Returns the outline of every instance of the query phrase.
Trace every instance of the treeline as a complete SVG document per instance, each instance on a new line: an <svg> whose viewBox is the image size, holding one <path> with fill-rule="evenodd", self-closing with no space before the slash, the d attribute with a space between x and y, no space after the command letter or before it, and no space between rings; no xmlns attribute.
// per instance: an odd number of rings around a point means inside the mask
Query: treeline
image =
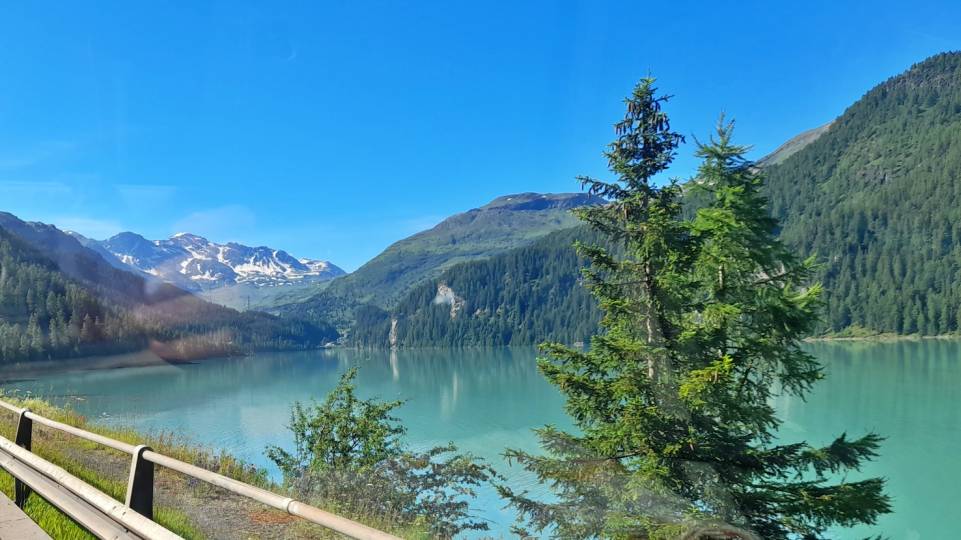
<svg viewBox="0 0 961 540"><path fill-rule="evenodd" d="M0 228L0 356L5 362L56 357L65 357L106 352L122 352L146 346L146 334L139 328L132 332L123 317L107 308L95 297L60 274L54 264L33 253Z"/></svg>
<svg viewBox="0 0 961 540"><path fill-rule="evenodd" d="M261 313L241 313L208 303L173 288L163 287L150 296L151 302L143 302L144 293L120 299L116 289L81 282L65 275L56 264L0 227L0 361L7 362L54 359L135 351L149 348L165 359L185 359L238 353L261 349L314 347L336 339L337 332L328 325L285 320ZM118 271L123 279L121 290L129 289L143 291L148 288L139 277ZM140 280L139 287L129 287L130 283Z"/></svg>
<svg viewBox="0 0 961 540"><path fill-rule="evenodd" d="M459 264L447 270L439 277L417 286L389 312L370 305L356 309L354 323L345 341L356 346L387 346L393 343L399 346L492 346L537 344L547 340L568 343L584 342L595 333L600 317L595 301L580 284L580 270L584 263L572 247L576 239L590 243L598 240L597 235L584 226L555 232L531 244L488 259ZM448 287L450 296L438 295L438 289Z"/></svg>
<svg viewBox="0 0 961 540"><path fill-rule="evenodd" d="M961 52L934 56L874 88L845 111L822 135L783 162L764 168L769 213L780 221L779 237L799 256L814 256L820 267L815 277L824 287L825 314L815 333L887 333L932 335L961 332L961 181ZM338 313L338 325L351 328L347 341L353 345L382 346L393 340L399 346L488 345L529 344L551 339L569 342L585 341L598 319L597 310L577 282L580 263L569 248L571 232L562 232L541 241L486 260L458 265L412 291L387 310L370 306L358 308L330 298L302 314L320 320ZM450 304L433 302L442 283L463 301L452 318ZM683 217L689 218L706 202L691 189L685 196Z"/></svg>
<svg viewBox="0 0 961 540"><path fill-rule="evenodd" d="M781 238L803 255L815 255L822 266L818 278L826 289L825 331L840 332L861 328L878 332L931 335L958 332L961 325L961 136L961 53L938 55L876 87L850 107L824 135L778 166L766 170L771 211L782 223Z"/></svg>

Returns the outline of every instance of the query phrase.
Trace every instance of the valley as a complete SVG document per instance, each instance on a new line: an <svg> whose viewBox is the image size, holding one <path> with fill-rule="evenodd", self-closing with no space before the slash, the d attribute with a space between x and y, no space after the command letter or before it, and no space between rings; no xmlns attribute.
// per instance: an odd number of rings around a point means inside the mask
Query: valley
<svg viewBox="0 0 961 540"><path fill-rule="evenodd" d="M11 68L0 101L6 131L0 132L0 398L3 402L0 496L58 540L89 540L100 534L77 516L85 511L144 538L123 519L145 519L177 538L285 537L462 538L850 540L878 535L914 540L949 537L958 526L949 518L961 486L932 480L954 477L961 437L955 412L961 353L961 57L924 32L925 47L906 46L924 24L885 19L883 38L861 32L849 14L809 22L807 13L774 5L735 12L708 5L680 14L675 6L538 6L517 29L506 11L448 6L388 15L389 3L346 23L344 6L222 6L176 17L169 36L143 43L140 57L107 40L134 39L155 21L87 21L96 34L32 27L0 52ZM237 494L256 492L267 508L235 501L193 481L199 477ZM128 442L114 443L38 417L31 410ZM752 52L739 63L719 58L725 40ZM21 42L38 51L34 61L15 70ZM144 440L184 459L177 466L143 445ZM60 44L57 56L29 38L35 33ZM153 477L154 464L189 476ZM272 492L239 487L198 467ZM721 21L756 34L717 30ZM878 49L848 52L864 39Z"/></svg>

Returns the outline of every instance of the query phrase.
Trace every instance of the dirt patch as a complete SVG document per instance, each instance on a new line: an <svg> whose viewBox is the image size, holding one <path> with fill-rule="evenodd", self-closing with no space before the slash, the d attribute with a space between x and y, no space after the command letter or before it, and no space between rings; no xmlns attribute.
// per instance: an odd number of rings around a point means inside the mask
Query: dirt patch
<svg viewBox="0 0 961 540"><path fill-rule="evenodd" d="M297 518L288 514L275 511L255 511L250 513L250 518L253 523L258 523L271 525L292 523L298 520Z"/></svg>

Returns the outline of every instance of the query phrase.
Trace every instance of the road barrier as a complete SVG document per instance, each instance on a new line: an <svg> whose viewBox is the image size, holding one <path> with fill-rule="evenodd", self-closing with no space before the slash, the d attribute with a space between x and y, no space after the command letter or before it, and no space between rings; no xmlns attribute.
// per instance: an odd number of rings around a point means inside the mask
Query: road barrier
<svg viewBox="0 0 961 540"><path fill-rule="evenodd" d="M0 407L18 415L18 421L15 442L0 436L0 466L15 478L15 503L22 508L32 491L62 511L91 533L102 539L139 538L153 540L171 540L182 538L153 521L154 466L159 465L283 511L357 540L399 540L397 537L295 500L158 453L144 445L133 445L55 421L0 400ZM132 456L125 502L121 503L52 463L31 452L33 427L35 423L102 445Z"/></svg>

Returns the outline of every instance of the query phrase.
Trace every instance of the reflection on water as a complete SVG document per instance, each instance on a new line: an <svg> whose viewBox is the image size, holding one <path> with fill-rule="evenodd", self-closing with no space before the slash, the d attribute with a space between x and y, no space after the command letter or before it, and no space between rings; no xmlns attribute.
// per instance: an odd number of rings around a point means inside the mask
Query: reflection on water
<svg viewBox="0 0 961 540"><path fill-rule="evenodd" d="M871 531L899 540L955 538L957 525L961 522L956 516L961 493L961 419L958 413L961 395L961 340L913 340L893 342L812 343L809 349L825 363L827 378L819 383L807 403L794 399L780 399L776 404L785 421L785 439L805 439L820 444L829 443L832 437L847 432L851 437L874 431L886 437L877 460L867 464L859 477L882 476L889 480L888 491L893 497L895 514L882 519L879 527L846 533L842 538L861 538Z"/></svg>
<svg viewBox="0 0 961 540"><path fill-rule="evenodd" d="M442 349L395 352L340 350L269 354L183 366L161 366L48 374L34 380L7 384L4 388L41 394L106 423L125 424L141 429L175 431L212 446L221 447L266 468L263 450L267 444L290 445L285 427L291 402L323 397L348 367L359 366L358 389L363 396L409 400L398 414L408 428L408 441L418 448L451 442L493 462L517 485L537 489L532 479L505 465L500 456L505 447L537 448L530 428L552 423L569 428L559 394L538 375L532 349ZM873 430L887 437L879 460L868 465L863 474L887 476L897 512L872 531L896 539L936 539L953 537L955 501L961 500L961 421L957 412L961 396L961 341L929 340L886 343L816 343L808 346L825 363L827 375L807 402L779 397L775 404L785 420L783 434L786 441L805 439L820 445L846 430L852 437ZM492 492L485 492L477 504L484 508L483 515L499 525L496 530L506 531L512 518ZM861 538L868 530L839 534L837 538Z"/></svg>
<svg viewBox="0 0 961 540"><path fill-rule="evenodd" d="M157 366L95 371L73 371L10 384L5 388L42 395L92 417L107 417L106 422L131 424L141 428L185 432L207 443L220 445L265 466L261 453L263 445L289 442L283 428L293 401L321 398L334 387L341 373L350 367L359 366L358 383L361 395L407 400L399 415L409 429L411 443L422 445L458 440L461 446L489 457L497 457L502 450L470 442L493 437L495 433L526 432L532 426L551 422L566 425L559 395L538 374L531 349L399 351L401 352L337 350L269 354L180 366Z"/></svg>
<svg viewBox="0 0 961 540"><path fill-rule="evenodd" d="M198 442L225 449L276 474L262 453L268 444L291 445L292 440L285 427L293 401L323 398L349 367L359 367L357 382L361 396L408 400L397 414L408 429L408 442L417 450L454 441L461 450L469 451L497 465L501 471L511 475L515 483L538 492L539 486L528 476L509 468L500 456L507 446L532 450L538 446L530 428L548 423L569 427L559 394L537 373L532 349L381 351L333 350L268 354L182 366L159 366L97 371L73 371L7 385L6 391L33 392L108 424L129 425L145 431L170 431L186 434ZM484 508L483 516L507 528L513 519L492 490L486 490L477 504Z"/></svg>

